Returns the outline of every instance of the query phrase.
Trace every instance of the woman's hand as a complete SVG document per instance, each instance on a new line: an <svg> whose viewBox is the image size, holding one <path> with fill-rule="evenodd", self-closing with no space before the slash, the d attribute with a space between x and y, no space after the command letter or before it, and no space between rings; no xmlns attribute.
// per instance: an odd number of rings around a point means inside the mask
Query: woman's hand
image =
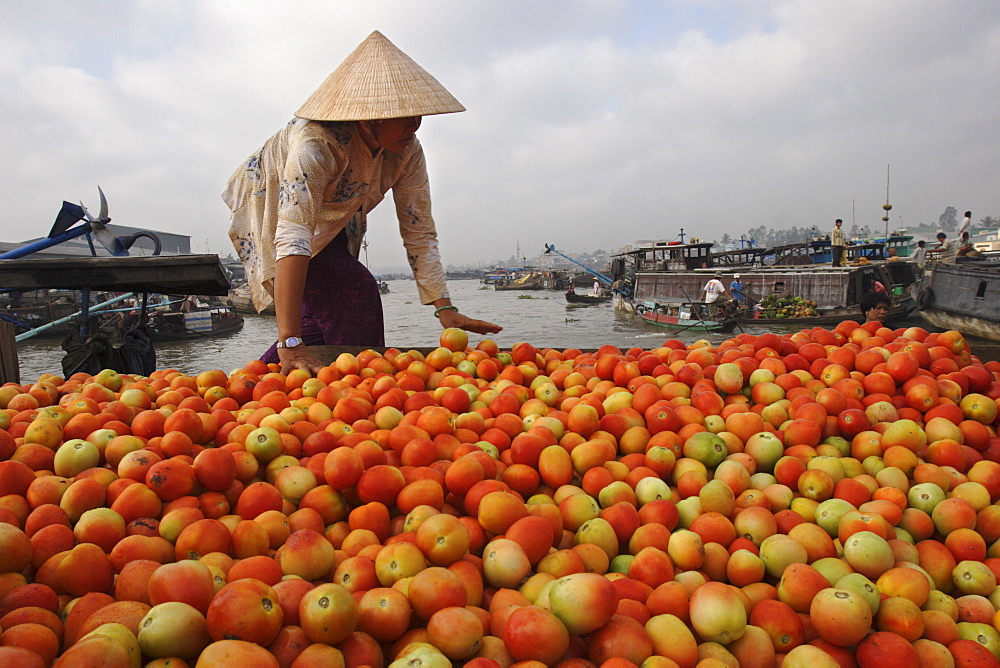
<svg viewBox="0 0 1000 668"><path fill-rule="evenodd" d="M278 348L277 352L282 368L282 373L287 374L294 369L300 369L305 370L314 376L324 367L327 366L314 357L310 352L308 347L303 345L293 348Z"/></svg>
<svg viewBox="0 0 1000 668"><path fill-rule="evenodd" d="M500 332L503 328L500 326L486 321L474 319L468 317L455 310L448 309L440 312L439 316L439 320L443 327L448 328L458 328L480 334L490 334Z"/></svg>

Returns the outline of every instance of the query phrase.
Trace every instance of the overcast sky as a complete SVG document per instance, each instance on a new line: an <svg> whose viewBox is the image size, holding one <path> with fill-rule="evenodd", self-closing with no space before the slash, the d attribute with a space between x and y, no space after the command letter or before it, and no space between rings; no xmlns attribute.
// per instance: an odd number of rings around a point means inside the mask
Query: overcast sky
<svg viewBox="0 0 1000 668"><path fill-rule="evenodd" d="M445 263L460 265L541 252L545 242L572 253L685 234L716 240L757 226L830 228L835 217L879 230L888 177L892 227L936 221L947 206L1000 218L1000 3L995 0L788 1L663 0L402 1L198 0L0 0L0 240L19 241L46 234L64 198L97 208L97 185L105 189L114 223L190 235L194 252L229 253L228 212L218 195L236 166L281 126L346 55L376 28L444 84L469 111L426 118L419 132L428 159L435 213ZM368 259L373 270L405 265L390 201L370 216Z"/></svg>

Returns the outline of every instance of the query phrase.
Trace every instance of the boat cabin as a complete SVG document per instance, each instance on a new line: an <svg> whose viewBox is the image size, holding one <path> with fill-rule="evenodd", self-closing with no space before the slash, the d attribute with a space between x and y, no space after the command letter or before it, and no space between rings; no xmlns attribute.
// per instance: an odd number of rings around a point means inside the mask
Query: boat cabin
<svg viewBox="0 0 1000 668"><path fill-rule="evenodd" d="M746 248L717 252L712 254L713 264L717 267L748 267L763 266L765 263L765 258L768 254L768 249L757 247L755 248Z"/></svg>
<svg viewBox="0 0 1000 668"><path fill-rule="evenodd" d="M778 266L786 266L805 265L827 263L832 261L832 248L829 239L814 239L808 241L775 247L768 249L767 254L774 257L770 264Z"/></svg>
<svg viewBox="0 0 1000 668"><path fill-rule="evenodd" d="M876 241L869 243L860 243L846 246L846 254L848 262L865 258L870 262L879 261L884 261L887 257L886 244L883 242Z"/></svg>
<svg viewBox="0 0 1000 668"><path fill-rule="evenodd" d="M713 267L712 242L683 243L678 241L671 242L655 242L643 244L632 250L614 255L613 258L622 260L626 264L632 264L636 272L645 271L686 271ZM615 264L613 259L613 274Z"/></svg>
<svg viewBox="0 0 1000 668"><path fill-rule="evenodd" d="M913 239L913 235L906 235L897 233L893 233L888 237L884 237L875 239L875 243L883 243L885 246L885 253L886 257L909 257L913 254L910 246Z"/></svg>

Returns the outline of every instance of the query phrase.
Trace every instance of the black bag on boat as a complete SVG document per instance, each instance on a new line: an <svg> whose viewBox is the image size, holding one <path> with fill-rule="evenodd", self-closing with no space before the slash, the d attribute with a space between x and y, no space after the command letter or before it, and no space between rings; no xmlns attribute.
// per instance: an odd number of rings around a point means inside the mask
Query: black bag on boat
<svg viewBox="0 0 1000 668"><path fill-rule="evenodd" d="M62 361L64 376L68 377L74 373L82 372L94 375L104 369L112 369L120 373L136 374L147 376L156 369L156 355L147 321L147 295L144 294L140 313L135 323L124 333L119 341L115 342L99 328L96 319L92 319L87 331L95 332L82 341L76 328L63 341L62 347L66 354Z"/></svg>
<svg viewBox="0 0 1000 668"><path fill-rule="evenodd" d="M121 344L122 355L125 360L127 369L125 373L139 374L145 376L150 375L156 368L156 354L151 337L150 329L144 319L142 319L126 333Z"/></svg>
<svg viewBox="0 0 1000 668"><path fill-rule="evenodd" d="M118 370L118 366L124 366L123 359L112 360L116 352L109 337L99 330L82 341L79 332L75 329L63 341L61 347L66 353L62 360L62 365L64 377L68 377L76 373L85 373L93 376L105 368Z"/></svg>

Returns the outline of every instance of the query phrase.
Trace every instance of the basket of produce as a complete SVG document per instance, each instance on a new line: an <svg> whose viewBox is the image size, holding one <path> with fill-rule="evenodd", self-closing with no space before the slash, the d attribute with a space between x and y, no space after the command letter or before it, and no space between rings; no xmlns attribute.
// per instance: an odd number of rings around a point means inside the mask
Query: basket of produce
<svg viewBox="0 0 1000 668"><path fill-rule="evenodd" d="M776 295L771 295L761 300L761 306L763 310L762 317L782 319L793 318L814 317L818 315L816 311L817 302L813 300L807 300L801 297L780 297Z"/></svg>

